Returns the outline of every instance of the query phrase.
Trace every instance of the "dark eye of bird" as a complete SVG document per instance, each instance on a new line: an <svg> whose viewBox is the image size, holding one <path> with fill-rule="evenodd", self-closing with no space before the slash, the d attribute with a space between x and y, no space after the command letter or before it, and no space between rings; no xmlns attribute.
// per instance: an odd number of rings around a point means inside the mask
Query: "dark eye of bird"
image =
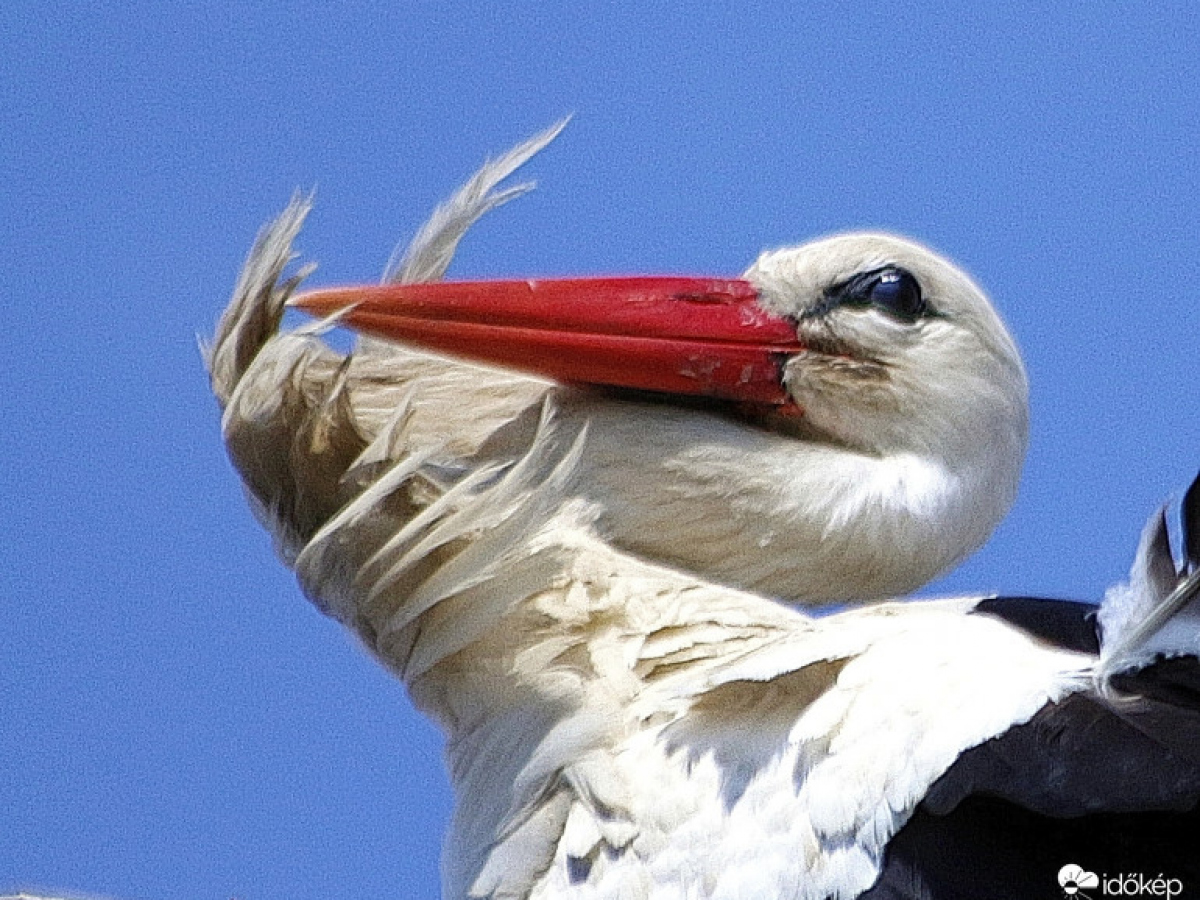
<svg viewBox="0 0 1200 900"><path fill-rule="evenodd" d="M847 305L876 308L901 321L913 323L926 312L927 307L919 284L914 276L903 268L890 267L859 275L847 285L841 299Z"/></svg>

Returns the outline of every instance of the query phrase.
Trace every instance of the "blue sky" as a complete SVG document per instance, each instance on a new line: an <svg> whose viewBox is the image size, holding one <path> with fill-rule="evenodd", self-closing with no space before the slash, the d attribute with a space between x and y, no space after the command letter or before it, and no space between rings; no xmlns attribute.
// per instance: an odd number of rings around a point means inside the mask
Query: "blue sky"
<svg viewBox="0 0 1200 900"><path fill-rule="evenodd" d="M436 897L438 845L450 804L436 731L413 712L401 688L304 600L249 513L224 453L195 338L211 331L257 228L298 189L317 188L317 206L299 245L324 282L376 279L395 244L486 158L571 112L573 124L530 168L541 189L486 220L465 242L452 273L461 276L636 272L739 273L761 249L858 226L895 230L928 242L964 264L990 292L1023 347L1033 386L1032 444L1019 502L987 547L929 593L1005 590L1094 599L1125 570L1142 520L1200 466L1196 351L1200 322L1200 14L1188 3L949 4L615 3L58 3L9 2L0 7L0 180L3 427L0 431L0 716L0 891L37 888L135 900L170 898Z"/></svg>

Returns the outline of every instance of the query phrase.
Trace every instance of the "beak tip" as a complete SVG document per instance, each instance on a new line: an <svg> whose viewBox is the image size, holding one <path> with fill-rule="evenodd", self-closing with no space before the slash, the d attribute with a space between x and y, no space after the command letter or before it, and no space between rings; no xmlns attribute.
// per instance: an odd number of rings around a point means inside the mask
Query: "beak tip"
<svg viewBox="0 0 1200 900"><path fill-rule="evenodd" d="M286 299L284 304L287 308L299 310L317 318L323 318L350 311L361 301L353 288L333 288L329 289L314 289L295 293Z"/></svg>

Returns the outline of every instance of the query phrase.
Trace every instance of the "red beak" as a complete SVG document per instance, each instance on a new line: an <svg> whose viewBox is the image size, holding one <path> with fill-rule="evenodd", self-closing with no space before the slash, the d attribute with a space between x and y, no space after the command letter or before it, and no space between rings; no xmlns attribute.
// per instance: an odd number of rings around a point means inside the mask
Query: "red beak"
<svg viewBox="0 0 1200 900"><path fill-rule="evenodd" d="M707 397L780 407L791 405L782 383L782 364L803 347L797 339L795 325L760 308L755 287L744 280L679 277L621 277L609 278L453 282L341 287L314 290L294 295L289 304L321 317L343 310L341 323L367 334L569 382Z"/></svg>

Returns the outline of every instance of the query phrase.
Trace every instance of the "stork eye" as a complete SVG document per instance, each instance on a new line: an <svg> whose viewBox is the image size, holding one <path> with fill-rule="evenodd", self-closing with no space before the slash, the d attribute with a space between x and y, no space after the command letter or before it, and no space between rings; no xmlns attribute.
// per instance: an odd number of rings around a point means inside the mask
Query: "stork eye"
<svg viewBox="0 0 1200 900"><path fill-rule="evenodd" d="M926 313L927 306L918 282L912 274L901 268L889 267L861 275L850 282L843 297L843 304L874 307L901 321L912 323Z"/></svg>

